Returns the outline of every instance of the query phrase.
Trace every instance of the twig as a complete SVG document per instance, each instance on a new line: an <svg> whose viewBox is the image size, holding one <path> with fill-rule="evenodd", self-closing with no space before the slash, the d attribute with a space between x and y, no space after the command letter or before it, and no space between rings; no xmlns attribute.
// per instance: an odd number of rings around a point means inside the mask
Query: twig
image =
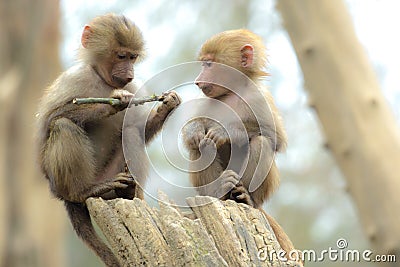
<svg viewBox="0 0 400 267"><path fill-rule="evenodd" d="M78 105L83 104L92 104L97 103L108 104L113 106L117 105L121 105L121 103L120 99L114 98L75 98L74 100L73 98L73 103ZM159 96L152 94L154 95L137 98L133 98L130 103L132 105L136 105L134 106L145 104L143 103L150 102L161 101L165 100L163 95Z"/></svg>

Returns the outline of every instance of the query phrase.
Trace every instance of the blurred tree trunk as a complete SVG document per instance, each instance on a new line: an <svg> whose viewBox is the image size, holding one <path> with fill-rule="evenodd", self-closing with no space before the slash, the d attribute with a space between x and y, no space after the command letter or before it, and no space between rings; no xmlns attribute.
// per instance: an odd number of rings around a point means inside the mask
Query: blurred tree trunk
<svg viewBox="0 0 400 267"><path fill-rule="evenodd" d="M319 0L294 1L290 0L279 0L277 6L293 44L304 75L305 85L310 95L311 104L317 112L327 139L327 145L331 150L347 180L349 188L359 212L363 225L376 253L396 253L400 259L400 199L399 195L400 183L400 133L394 117L382 95L374 72L362 47L356 37L352 22L343 1Z"/></svg>
<svg viewBox="0 0 400 267"><path fill-rule="evenodd" d="M58 52L59 38L59 2L51 0L40 0L36 1L24 0L0 0L0 144L1 148L0 161L0 266L14 267L25 266L63 266L63 256L61 247L63 243L63 211L57 202L51 199L48 192L46 180L39 175L34 150L34 122L38 99L46 86L60 72L60 65Z"/></svg>

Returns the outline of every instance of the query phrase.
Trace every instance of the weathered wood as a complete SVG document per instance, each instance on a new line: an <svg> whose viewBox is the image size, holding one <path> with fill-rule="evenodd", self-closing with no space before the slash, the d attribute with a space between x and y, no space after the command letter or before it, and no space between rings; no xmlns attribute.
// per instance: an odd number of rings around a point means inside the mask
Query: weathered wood
<svg viewBox="0 0 400 267"><path fill-rule="evenodd" d="M113 208L117 201L105 201L101 199L90 198L86 202L91 215L98 225L107 239L114 253L124 265L131 266L140 265L142 257L136 245L132 240L129 231L118 214ZM138 227L142 227L141 223ZM125 202L122 199L120 202Z"/></svg>
<svg viewBox="0 0 400 267"><path fill-rule="evenodd" d="M100 198L91 198L86 201L91 215L107 239L111 248L123 266L262 266L297 266L297 263L280 261L276 256L263 261L259 256L259 251L262 250L267 253L280 250L280 246L263 213L246 205L230 201L221 201L210 197L200 196L188 198L187 201L194 214L187 216L171 203L165 194L160 193L159 209L149 207L144 201L137 199L132 200L118 199L106 201Z"/></svg>
<svg viewBox="0 0 400 267"><path fill-rule="evenodd" d="M230 213L220 201L210 201L210 197L202 197L198 198L189 198L187 202L192 208L197 217L199 218L206 229L213 237L219 252L226 260L229 266L248 266L250 262L248 256L243 249L238 238L228 238L232 240L227 240L227 237L236 237L234 226L233 227L231 216L233 217L236 215Z"/></svg>

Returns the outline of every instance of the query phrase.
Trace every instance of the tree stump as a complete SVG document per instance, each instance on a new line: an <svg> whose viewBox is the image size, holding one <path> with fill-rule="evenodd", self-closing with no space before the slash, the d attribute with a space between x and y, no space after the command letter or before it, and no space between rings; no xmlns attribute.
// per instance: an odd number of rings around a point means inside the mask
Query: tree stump
<svg viewBox="0 0 400 267"><path fill-rule="evenodd" d="M297 262L284 261L278 258L277 254L281 249L269 224L262 212L247 205L228 200L224 201L205 196L188 197L187 202L193 212L186 214L169 201L165 194L160 193L159 202L159 209L149 207L145 201L138 199L128 200L124 199L104 200L100 198L89 198L86 202L91 215L107 239L112 250L119 260L122 266L262 266L300 266Z"/></svg>

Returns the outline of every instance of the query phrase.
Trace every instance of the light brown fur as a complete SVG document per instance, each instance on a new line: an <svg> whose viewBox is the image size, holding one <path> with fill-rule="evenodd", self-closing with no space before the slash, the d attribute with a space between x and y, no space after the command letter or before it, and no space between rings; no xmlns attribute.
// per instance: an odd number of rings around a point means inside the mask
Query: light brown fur
<svg viewBox="0 0 400 267"><path fill-rule="evenodd" d="M225 199L232 199L238 202L242 202L261 209L263 202L269 198L279 184L279 173L274 161L275 152L279 152L285 149L287 140L282 122L271 95L259 79L268 75L265 69L267 62L264 44L259 36L247 30L242 29L223 32L212 37L202 45L198 59L203 62L203 69L195 81L198 86L208 98L220 101L232 109L231 114L235 113L243 124L244 128L227 113L217 107L214 102L206 103L199 108L198 115L213 111L215 116L219 114L225 114L224 118L219 117L221 121L217 122L209 118L199 117L190 121L183 129L183 140L190 152L191 166L192 171L198 168L201 164L201 159L210 154L211 150L216 149L216 157L208 167L202 170L191 172L190 177L192 183L201 195L208 195ZM293 248L292 243L279 225L271 217L267 215L282 247L288 252ZM262 181L260 186L253 191L249 191L252 179ZM235 73L230 67L238 70L242 73ZM232 158L235 149L237 156ZM222 66L216 63L221 63L229 66Z"/></svg>
<svg viewBox="0 0 400 267"><path fill-rule="evenodd" d="M136 186L137 178L143 183L147 175L148 165L144 147L145 141L149 141L160 129L167 116L181 101L174 91L166 94L164 102L152 111L148 121L142 120L143 116L133 111L129 113L136 122L128 126L130 144L135 150L135 166L133 176L127 172L122 146L122 126L126 107L136 91L136 87L130 82L133 78L133 64L143 55L144 43L139 29L125 17L112 14L96 17L85 28L82 35L82 46L79 63L60 75L46 91L41 101L38 116L38 135L39 161L43 172L49 182L51 192L64 202L74 229L90 248L94 250L107 266L120 266L119 262L108 247L103 243L94 230L85 202L90 197L114 198L118 197L131 198L135 196L143 198L143 192ZM110 97L119 98L122 103L119 107L106 104L87 104L77 105L72 103L72 99L86 97ZM145 138L137 128L146 128Z"/></svg>

